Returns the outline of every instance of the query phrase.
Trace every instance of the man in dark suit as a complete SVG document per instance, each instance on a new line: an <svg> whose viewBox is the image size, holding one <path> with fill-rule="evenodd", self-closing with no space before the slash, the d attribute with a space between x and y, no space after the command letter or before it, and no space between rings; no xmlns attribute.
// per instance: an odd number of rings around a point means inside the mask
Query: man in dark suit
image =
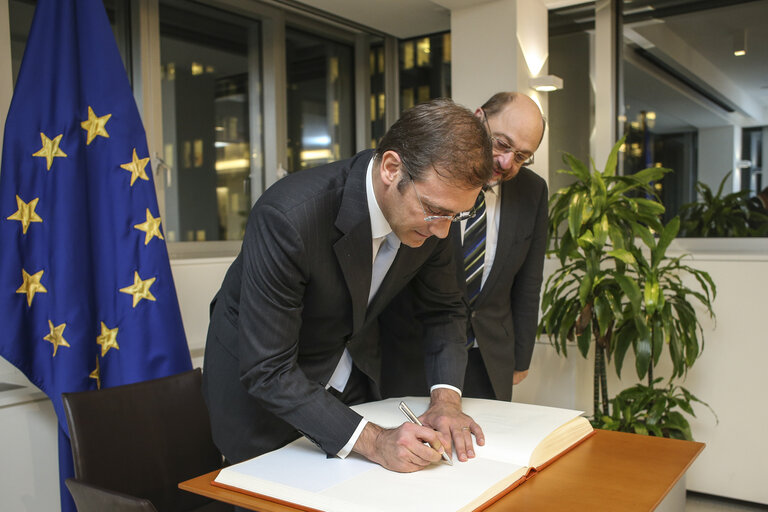
<svg viewBox="0 0 768 512"><path fill-rule="evenodd" d="M474 113L485 124L493 142L494 174L484 191L485 215L452 227L451 236L458 261L466 260L467 267L476 262L469 275L460 263L456 279L464 293L463 298L468 311L467 332L468 361L462 396L511 400L513 386L527 377L535 340L547 231L547 211L548 193L545 181L524 165L533 163L533 155L542 140L545 123L538 106L527 95L504 92L495 95ZM411 303L411 292L407 288L381 317L384 369L382 388L385 396L422 395L427 392L420 351L421 325L413 315L416 305ZM473 251L462 246L467 234L477 229L484 235L484 243L474 242ZM394 360L400 364L396 372L387 372ZM467 281L473 271L476 282Z"/></svg>
<svg viewBox="0 0 768 512"><path fill-rule="evenodd" d="M367 150L348 160L289 175L265 191L250 213L241 251L214 299L205 355L204 392L210 411L214 440L229 462L237 462L276 449L303 434L330 455L344 457L353 450L391 470L412 472L440 459L441 454L423 443L439 441L449 454L453 443L460 461L474 456L471 434L483 445L482 429L461 411L460 395L466 358L464 347L464 311L456 281L453 250L446 237L452 222L468 216L479 190L491 175L491 144L481 122L470 111L447 100L436 100L407 110L384 136L375 152ZM376 318L385 305L411 280L425 310L426 380L432 388L430 409L421 417L424 427L407 423L396 429L386 429L369 422L345 405L380 398L381 363Z"/></svg>

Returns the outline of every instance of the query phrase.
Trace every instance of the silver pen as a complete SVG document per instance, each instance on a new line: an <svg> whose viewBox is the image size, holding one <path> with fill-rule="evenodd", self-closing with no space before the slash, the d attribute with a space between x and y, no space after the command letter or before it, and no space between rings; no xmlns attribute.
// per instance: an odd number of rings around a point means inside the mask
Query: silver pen
<svg viewBox="0 0 768 512"><path fill-rule="evenodd" d="M410 409L404 401L399 402L399 409L402 411L409 421L417 425L422 426L422 424L412 411ZM452 460L445 450L443 449L442 458L450 465L452 465ZM443 447L438 440L436 443L429 443L432 448L439 452Z"/></svg>

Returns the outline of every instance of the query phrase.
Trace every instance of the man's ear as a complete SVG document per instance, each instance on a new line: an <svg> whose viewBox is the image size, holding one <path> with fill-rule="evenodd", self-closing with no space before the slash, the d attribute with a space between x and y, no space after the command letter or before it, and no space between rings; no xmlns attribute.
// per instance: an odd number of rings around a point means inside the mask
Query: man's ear
<svg viewBox="0 0 768 512"><path fill-rule="evenodd" d="M381 158L381 164L379 170L381 177L383 183L388 186L395 185L399 182L401 176L402 162L399 155L394 151L389 150L384 153Z"/></svg>
<svg viewBox="0 0 768 512"><path fill-rule="evenodd" d="M483 108L477 108L474 114L477 118L482 120L484 113L482 109Z"/></svg>

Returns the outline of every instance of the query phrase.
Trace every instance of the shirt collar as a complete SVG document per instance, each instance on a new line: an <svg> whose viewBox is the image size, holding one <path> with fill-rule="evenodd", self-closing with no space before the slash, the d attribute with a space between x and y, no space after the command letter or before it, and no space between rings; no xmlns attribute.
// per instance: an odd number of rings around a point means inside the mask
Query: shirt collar
<svg viewBox="0 0 768 512"><path fill-rule="evenodd" d="M372 175L375 156L369 161L366 173L366 191L369 215L371 223L371 231L373 239L384 237L391 233L392 229L380 208L374 193Z"/></svg>

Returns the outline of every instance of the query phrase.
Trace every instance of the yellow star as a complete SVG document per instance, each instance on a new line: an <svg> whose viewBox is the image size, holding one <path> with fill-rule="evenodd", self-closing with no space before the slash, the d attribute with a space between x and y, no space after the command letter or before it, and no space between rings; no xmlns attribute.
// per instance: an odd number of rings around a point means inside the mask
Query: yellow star
<svg viewBox="0 0 768 512"><path fill-rule="evenodd" d="M137 271L134 271L134 282L131 286L120 289L119 291L124 293L133 295L133 308L143 299L154 301L156 300L149 289L156 279L155 277L142 281Z"/></svg>
<svg viewBox="0 0 768 512"><path fill-rule="evenodd" d="M117 341L118 328L110 329L106 326L104 322L101 322L101 334L97 338L97 344L101 345L101 356L104 357L111 348L119 350L119 347Z"/></svg>
<svg viewBox="0 0 768 512"><path fill-rule="evenodd" d="M23 268L22 273L23 283L16 291L16 293L26 293L28 305L30 308L34 297L35 293L47 293L47 290L40 282L43 275L44 271L42 270L32 275L28 274Z"/></svg>
<svg viewBox="0 0 768 512"><path fill-rule="evenodd" d="M137 178L139 178L148 181L149 179L144 169L151 158L146 158L140 159L137 155L135 147L133 151L132 161L124 164L121 164L120 167L131 172L132 174L130 184L132 187Z"/></svg>
<svg viewBox="0 0 768 512"><path fill-rule="evenodd" d="M23 234L26 234L31 222L42 222L42 219L35 211L39 198L34 199L28 203L26 203L16 194L16 199L18 210L6 219L11 220L19 220L22 224L23 230Z"/></svg>
<svg viewBox="0 0 768 512"><path fill-rule="evenodd" d="M101 389L100 368L99 359L97 356L96 361L96 368L89 374L89 378L97 380L96 381L97 385L97 389Z"/></svg>
<svg viewBox="0 0 768 512"><path fill-rule="evenodd" d="M63 338L63 332L66 327L65 323L58 326L54 326L51 320L48 320L49 327L50 333L44 337L44 340L51 342L53 345L53 356L54 358L57 352L58 346L70 347L69 343Z"/></svg>
<svg viewBox="0 0 768 512"><path fill-rule="evenodd" d="M48 138L43 132L40 133L42 144L41 149L31 155L37 157L45 157L47 162L47 170L50 170L54 157L67 157L67 154L60 149L59 145L64 134L59 134L52 140Z"/></svg>
<svg viewBox="0 0 768 512"><path fill-rule="evenodd" d="M147 245L151 239L155 236L162 240L163 236L160 230L161 218L154 218L151 214L148 208L146 210L146 222L134 225L135 228L145 232L145 245Z"/></svg>
<svg viewBox="0 0 768 512"><path fill-rule="evenodd" d="M91 106L88 106L88 120L81 122L81 127L87 131L87 140L86 145L88 145L98 136L102 136L109 139L109 135L105 128L106 123L110 118L112 114L108 114L100 117L96 116Z"/></svg>

